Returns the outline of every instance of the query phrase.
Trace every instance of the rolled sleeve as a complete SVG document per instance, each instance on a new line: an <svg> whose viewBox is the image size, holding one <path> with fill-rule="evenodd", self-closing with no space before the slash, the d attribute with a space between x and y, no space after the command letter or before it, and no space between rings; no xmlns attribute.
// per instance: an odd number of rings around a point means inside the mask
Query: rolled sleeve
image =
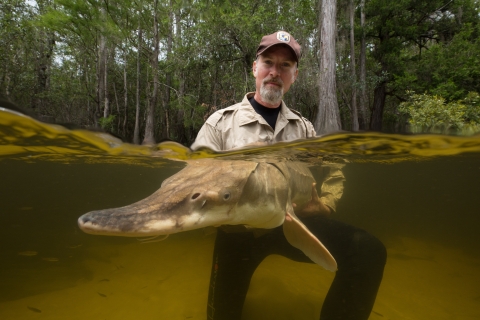
<svg viewBox="0 0 480 320"><path fill-rule="evenodd" d="M324 170L326 169L329 171L326 174L322 184L320 198L322 202L335 212L336 210L336 205L338 201L342 197L343 193L344 186L343 186L345 179L344 175L341 169L343 168L344 164L324 164Z"/></svg>

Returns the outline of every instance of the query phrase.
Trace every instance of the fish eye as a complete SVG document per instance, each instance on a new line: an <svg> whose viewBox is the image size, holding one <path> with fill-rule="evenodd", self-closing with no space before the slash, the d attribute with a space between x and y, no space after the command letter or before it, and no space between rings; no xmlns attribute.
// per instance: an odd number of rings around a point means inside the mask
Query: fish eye
<svg viewBox="0 0 480 320"><path fill-rule="evenodd" d="M229 200L231 195L230 192L226 192L223 196L224 201L225 200Z"/></svg>

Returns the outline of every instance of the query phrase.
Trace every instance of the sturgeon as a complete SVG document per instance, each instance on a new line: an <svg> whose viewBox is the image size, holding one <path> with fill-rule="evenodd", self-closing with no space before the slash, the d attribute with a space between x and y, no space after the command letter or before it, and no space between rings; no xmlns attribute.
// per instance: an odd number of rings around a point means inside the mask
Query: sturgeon
<svg viewBox="0 0 480 320"><path fill-rule="evenodd" d="M187 166L176 174L164 180L157 191L145 199L124 207L94 211L82 215L78 220L80 229L90 234L131 237L154 237L212 226L231 225L244 225L248 228L272 229L283 225L283 231L290 244L301 250L315 263L332 272L337 270L336 261L325 247L295 215L294 208L299 213L312 199L312 191L315 187L315 180L307 166L298 162L281 162L273 163L236 160L231 161L210 159L187 161Z"/></svg>

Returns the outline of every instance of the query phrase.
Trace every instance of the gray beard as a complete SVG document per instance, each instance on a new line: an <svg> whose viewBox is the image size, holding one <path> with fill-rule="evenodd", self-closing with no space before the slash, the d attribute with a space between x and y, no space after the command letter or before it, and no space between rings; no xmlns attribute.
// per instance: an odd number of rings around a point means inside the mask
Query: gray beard
<svg viewBox="0 0 480 320"><path fill-rule="evenodd" d="M274 105L278 105L281 103L283 95L283 87L278 89L270 88L271 89L266 88L265 84L263 82L260 89L260 95L263 101L269 104Z"/></svg>

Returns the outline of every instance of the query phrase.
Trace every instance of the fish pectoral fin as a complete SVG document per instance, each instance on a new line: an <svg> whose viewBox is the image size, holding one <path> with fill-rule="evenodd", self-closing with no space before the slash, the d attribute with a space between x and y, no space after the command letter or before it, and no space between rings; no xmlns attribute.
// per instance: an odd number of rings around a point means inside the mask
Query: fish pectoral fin
<svg viewBox="0 0 480 320"><path fill-rule="evenodd" d="M283 226L283 231L288 242L293 246L299 249L314 262L329 271L335 272L337 269L337 263L331 254L315 235L312 234L308 229L298 218L295 214L287 211L285 220Z"/></svg>

